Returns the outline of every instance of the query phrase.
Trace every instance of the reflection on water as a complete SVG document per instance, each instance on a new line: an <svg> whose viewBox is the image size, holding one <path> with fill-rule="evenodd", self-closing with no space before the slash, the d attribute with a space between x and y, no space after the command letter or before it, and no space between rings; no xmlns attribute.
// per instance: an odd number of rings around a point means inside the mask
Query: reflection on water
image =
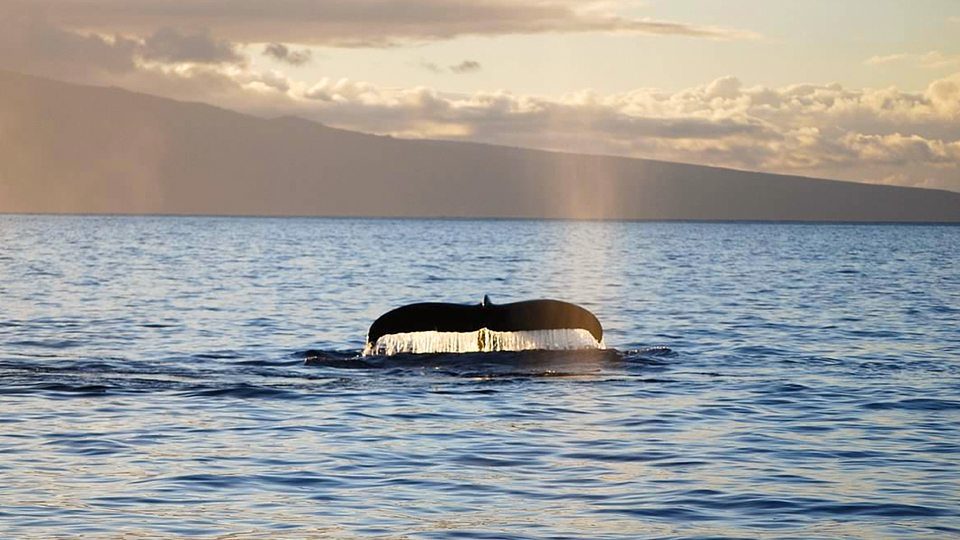
<svg viewBox="0 0 960 540"><path fill-rule="evenodd" d="M749 224L708 224L0 216L0 530L4 538L499 538L946 538L960 535L959 340L953 320L960 302L960 275L946 262L959 259L960 227ZM361 356L366 329L387 308L417 301L471 302L487 293L507 301L548 296L577 302L599 315L609 349L420 355Z"/></svg>

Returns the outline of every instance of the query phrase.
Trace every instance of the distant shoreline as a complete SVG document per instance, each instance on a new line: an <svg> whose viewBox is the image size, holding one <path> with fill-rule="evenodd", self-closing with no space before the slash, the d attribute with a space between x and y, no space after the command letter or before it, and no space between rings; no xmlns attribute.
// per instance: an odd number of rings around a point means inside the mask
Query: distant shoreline
<svg viewBox="0 0 960 540"><path fill-rule="evenodd" d="M476 216L391 216L359 215L303 215L239 214L186 214L164 213L98 213L86 212L80 213L58 212L8 212L0 211L0 216L65 217L125 217L227 219L296 219L378 221L508 221L527 222L531 221L552 222L666 223L677 224L683 223L700 224L759 224L818 225L873 225L960 226L960 221L862 221L850 220L842 221L822 220L760 220L742 219L734 220L712 219L633 219L598 218L548 217Z"/></svg>

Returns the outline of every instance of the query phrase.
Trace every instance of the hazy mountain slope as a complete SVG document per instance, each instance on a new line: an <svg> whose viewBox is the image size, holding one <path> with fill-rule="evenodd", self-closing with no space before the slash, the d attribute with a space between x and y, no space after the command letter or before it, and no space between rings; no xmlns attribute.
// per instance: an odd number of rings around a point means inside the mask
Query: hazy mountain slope
<svg viewBox="0 0 960 540"><path fill-rule="evenodd" d="M960 221L960 193L831 181L644 160L556 153L457 142L401 140L339 130L296 118L265 120L202 104L186 103L109 88L85 87L0 71L0 212L34 212L441 216L565 217L578 218L908 221Z"/></svg>

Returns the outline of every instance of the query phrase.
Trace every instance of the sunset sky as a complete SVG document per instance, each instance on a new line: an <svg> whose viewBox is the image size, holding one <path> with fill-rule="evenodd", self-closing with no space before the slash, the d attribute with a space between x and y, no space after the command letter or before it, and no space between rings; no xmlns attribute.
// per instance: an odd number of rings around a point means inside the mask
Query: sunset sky
<svg viewBox="0 0 960 540"><path fill-rule="evenodd" d="M960 191L960 3L955 0L619 0L0 0L0 68L86 84L110 85L180 99L201 101L266 117L296 115L342 128L414 138L440 138L579 152L621 155L774 172Z"/></svg>

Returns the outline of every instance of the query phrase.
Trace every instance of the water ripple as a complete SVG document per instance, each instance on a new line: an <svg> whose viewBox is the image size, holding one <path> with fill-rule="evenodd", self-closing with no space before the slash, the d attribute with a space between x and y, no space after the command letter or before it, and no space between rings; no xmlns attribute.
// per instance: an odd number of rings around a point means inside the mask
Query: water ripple
<svg viewBox="0 0 960 540"><path fill-rule="evenodd" d="M52 538L480 538L542 540L564 538L944 538L958 535L960 341L953 321L960 305L960 281L949 261L960 257L960 228L836 225L185 218L92 216L0 216L0 515L0 536L28 540ZM388 308L418 300L476 302L484 293L505 301L544 296L573 300L595 311L604 323L608 351L360 357L367 325Z"/></svg>

